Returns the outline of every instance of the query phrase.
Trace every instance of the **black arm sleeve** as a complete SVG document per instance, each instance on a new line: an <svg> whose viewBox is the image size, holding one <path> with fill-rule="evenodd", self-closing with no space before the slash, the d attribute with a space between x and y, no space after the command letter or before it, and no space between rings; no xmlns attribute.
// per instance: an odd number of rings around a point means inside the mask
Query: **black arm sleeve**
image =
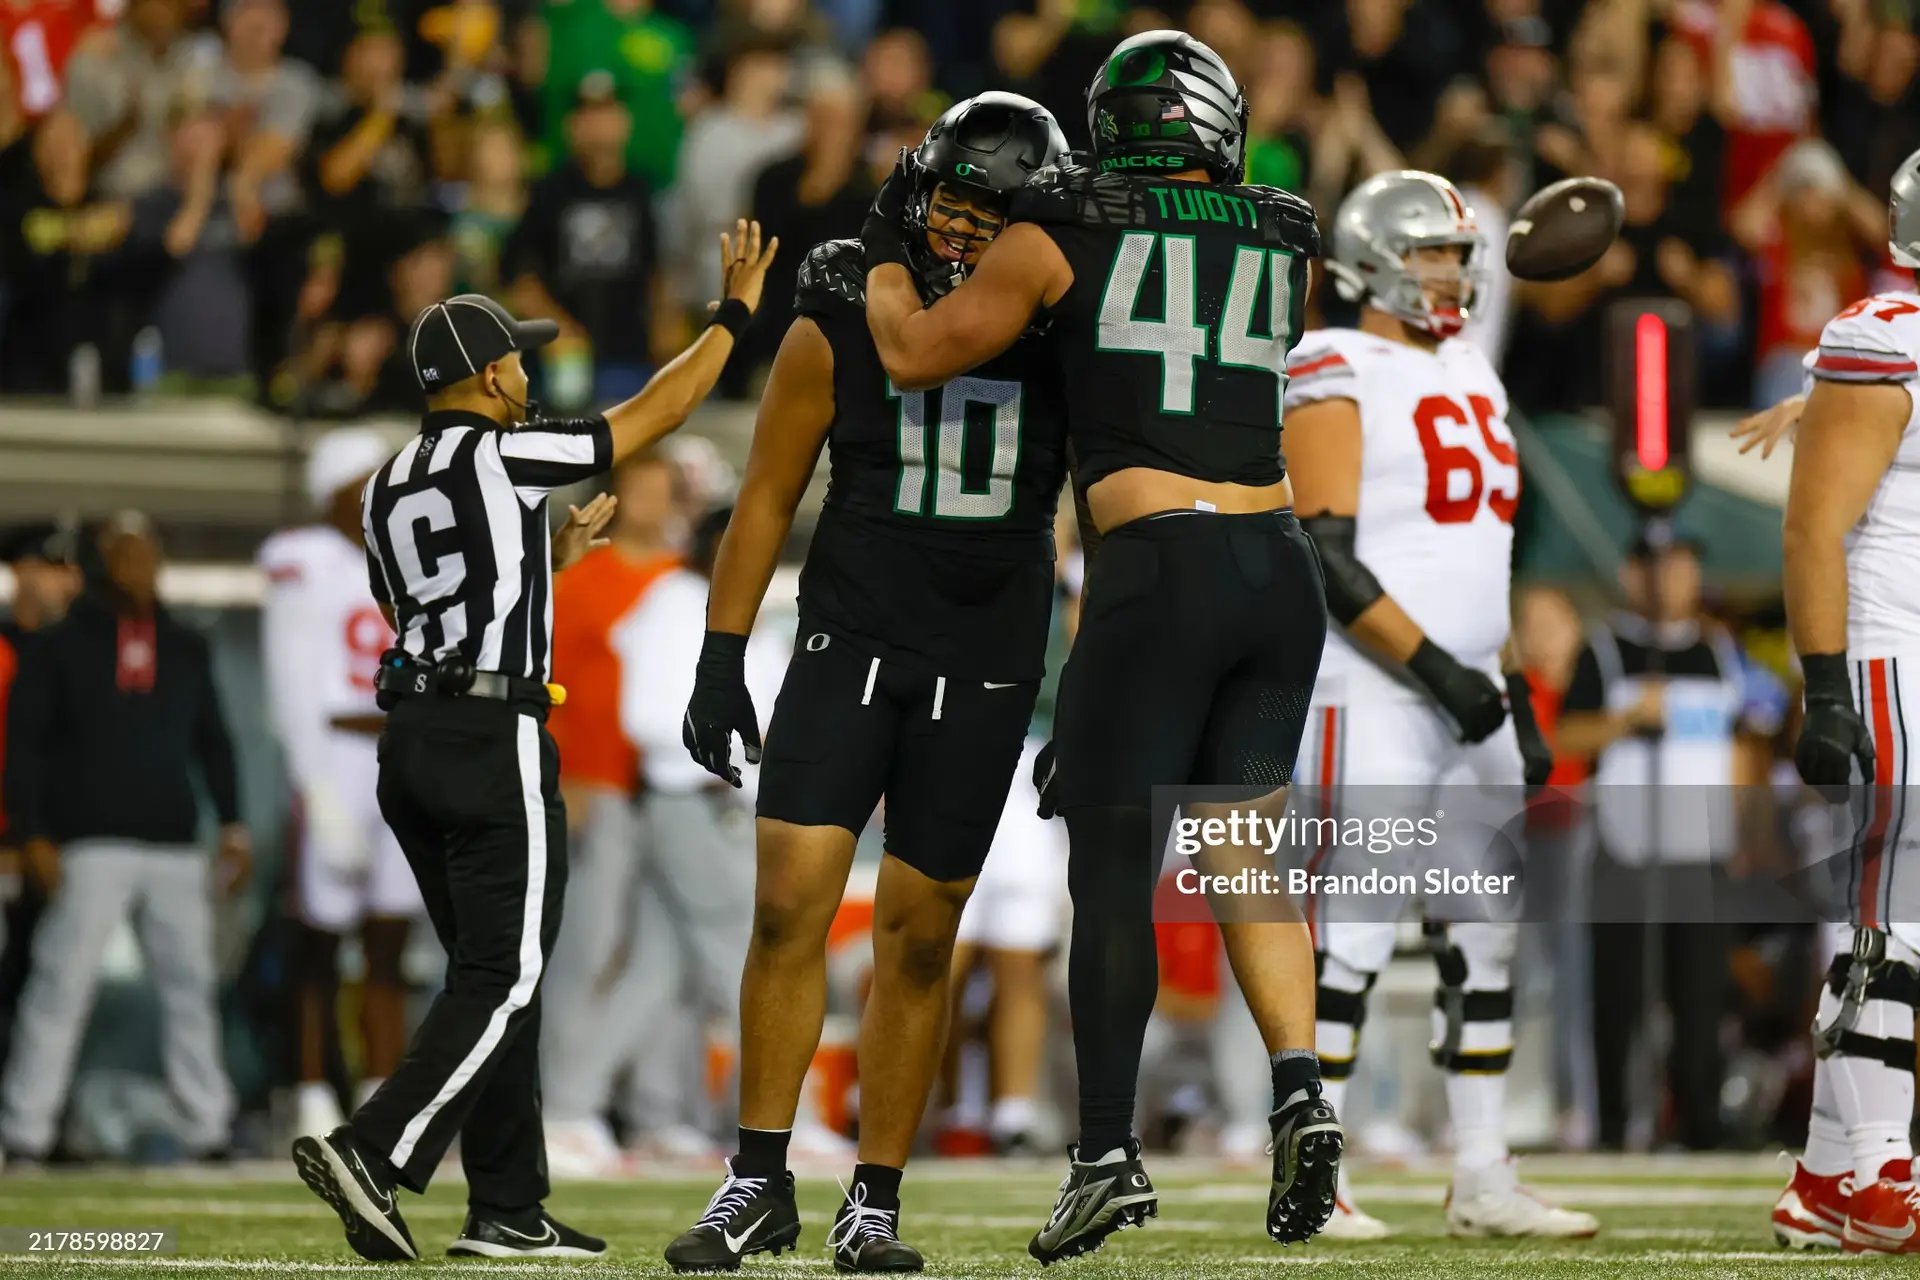
<svg viewBox="0 0 1920 1280"><path fill-rule="evenodd" d="M1312 539L1322 561L1328 612L1343 626L1347 626L1385 593L1373 574L1355 555L1355 517L1322 514L1302 519L1301 524Z"/></svg>

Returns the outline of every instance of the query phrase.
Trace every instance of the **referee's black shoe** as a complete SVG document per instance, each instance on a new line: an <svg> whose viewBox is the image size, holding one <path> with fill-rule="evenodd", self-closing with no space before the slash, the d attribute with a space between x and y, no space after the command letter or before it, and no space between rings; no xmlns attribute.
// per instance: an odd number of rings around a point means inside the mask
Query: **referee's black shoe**
<svg viewBox="0 0 1920 1280"><path fill-rule="evenodd" d="M881 1273L917 1272L923 1269L923 1258L917 1250L900 1239L898 1233L899 1208L886 1209L866 1204L867 1184L857 1182L852 1193L843 1200L827 1240L837 1269L846 1272Z"/></svg>
<svg viewBox="0 0 1920 1280"><path fill-rule="evenodd" d="M460 1235L447 1250L448 1256L473 1256L497 1258L541 1257L585 1259L606 1254L607 1242L559 1223L541 1206L510 1215L481 1213L470 1208Z"/></svg>
<svg viewBox="0 0 1920 1280"><path fill-rule="evenodd" d="M801 1230L792 1172L784 1170L777 1178L737 1177L729 1160L725 1177L696 1224L673 1240L665 1249L665 1260L678 1272L736 1271L744 1255L765 1252L775 1255L795 1247Z"/></svg>
<svg viewBox="0 0 1920 1280"><path fill-rule="evenodd" d="M396 1204L396 1187L374 1171L383 1163L363 1152L348 1126L342 1125L323 1137L300 1137L292 1144L292 1154L299 1175L308 1188L335 1210L345 1226L347 1243L362 1257L374 1261L409 1261L418 1259L418 1251Z"/></svg>
<svg viewBox="0 0 1920 1280"><path fill-rule="evenodd" d="M1271 1239L1284 1244L1307 1241L1324 1227L1334 1211L1340 1159L1344 1142L1343 1130L1330 1104L1315 1090L1296 1090L1271 1117L1273 1167L1266 1226Z"/></svg>
<svg viewBox="0 0 1920 1280"><path fill-rule="evenodd" d="M1157 1194L1138 1157L1137 1147L1115 1148L1093 1162L1081 1162L1076 1148L1071 1154L1069 1175L1063 1180L1050 1218L1029 1243L1029 1254L1044 1265L1098 1249L1111 1233L1129 1225L1143 1225L1147 1217L1157 1216Z"/></svg>

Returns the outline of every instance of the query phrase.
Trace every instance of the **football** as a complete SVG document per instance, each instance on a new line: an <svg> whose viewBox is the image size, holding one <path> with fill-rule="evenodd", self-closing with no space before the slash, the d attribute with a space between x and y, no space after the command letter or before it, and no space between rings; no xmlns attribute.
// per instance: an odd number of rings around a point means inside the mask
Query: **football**
<svg viewBox="0 0 1920 1280"><path fill-rule="evenodd" d="M1546 282L1568 279L1592 267L1607 252L1622 226L1624 207L1622 193L1612 182L1596 177L1573 177L1544 188L1522 204L1510 227L1506 248L1506 262L1512 275L1523 280Z"/></svg>

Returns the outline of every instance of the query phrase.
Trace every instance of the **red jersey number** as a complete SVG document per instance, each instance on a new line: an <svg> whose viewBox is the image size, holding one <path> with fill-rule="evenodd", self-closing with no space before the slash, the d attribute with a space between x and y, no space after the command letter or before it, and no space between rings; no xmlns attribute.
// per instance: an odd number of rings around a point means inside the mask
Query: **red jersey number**
<svg viewBox="0 0 1920 1280"><path fill-rule="evenodd" d="M360 607L349 614L345 623L344 640L348 655L349 680L355 689L370 693L374 691L379 657L392 644L392 634L379 610L371 607Z"/></svg>
<svg viewBox="0 0 1920 1280"><path fill-rule="evenodd" d="M1905 315L1920 313L1920 304L1894 300L1889 301L1872 312L1873 318L1888 322ZM1877 297L1868 297L1855 302L1838 313L1835 319L1849 319L1862 313L1883 300Z"/></svg>
<svg viewBox="0 0 1920 1280"><path fill-rule="evenodd" d="M1511 523L1519 500L1518 459L1514 445L1495 434L1496 407L1488 397L1469 395L1472 417L1452 398L1436 395L1423 398L1415 408L1413 420L1427 464L1427 512L1437 524L1469 523L1478 512L1484 493L1487 508L1501 521ZM1480 456L1468 442L1450 443L1442 439L1442 424L1463 428L1471 422L1476 426L1481 443L1490 461L1515 470L1511 489L1487 486ZM1465 475L1464 484L1455 477Z"/></svg>

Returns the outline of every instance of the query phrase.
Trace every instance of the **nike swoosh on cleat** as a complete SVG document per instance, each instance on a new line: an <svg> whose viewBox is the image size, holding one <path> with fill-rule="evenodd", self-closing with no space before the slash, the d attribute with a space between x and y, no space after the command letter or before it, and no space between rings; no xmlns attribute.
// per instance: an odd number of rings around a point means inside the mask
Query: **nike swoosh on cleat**
<svg viewBox="0 0 1920 1280"><path fill-rule="evenodd" d="M984 688L989 689L1000 689L1014 687L1020 682L1008 682L1004 683L988 682L983 682Z"/></svg>
<svg viewBox="0 0 1920 1280"><path fill-rule="evenodd" d="M369 1191L369 1199L373 1201L385 1212L391 1212L394 1205L394 1194L390 1191ZM357 1153L349 1149L348 1154L352 1157L355 1168L363 1184L370 1187L374 1185L373 1180L366 1170Z"/></svg>
<svg viewBox="0 0 1920 1280"><path fill-rule="evenodd" d="M1899 1231L1874 1225L1869 1223L1855 1222L1850 1223L1850 1227L1855 1231L1878 1239L1896 1243L1905 1241L1915 1234L1915 1224L1910 1221Z"/></svg>
<svg viewBox="0 0 1920 1280"><path fill-rule="evenodd" d="M722 1229L722 1237L729 1251L736 1254L742 1252L742 1248L755 1232L771 1215L770 1209L737 1237Z"/></svg>
<svg viewBox="0 0 1920 1280"><path fill-rule="evenodd" d="M527 1235L499 1223L492 1224L497 1231L524 1241L536 1246L542 1246L557 1243L559 1238L558 1233L552 1223L544 1223L544 1233L538 1236Z"/></svg>

